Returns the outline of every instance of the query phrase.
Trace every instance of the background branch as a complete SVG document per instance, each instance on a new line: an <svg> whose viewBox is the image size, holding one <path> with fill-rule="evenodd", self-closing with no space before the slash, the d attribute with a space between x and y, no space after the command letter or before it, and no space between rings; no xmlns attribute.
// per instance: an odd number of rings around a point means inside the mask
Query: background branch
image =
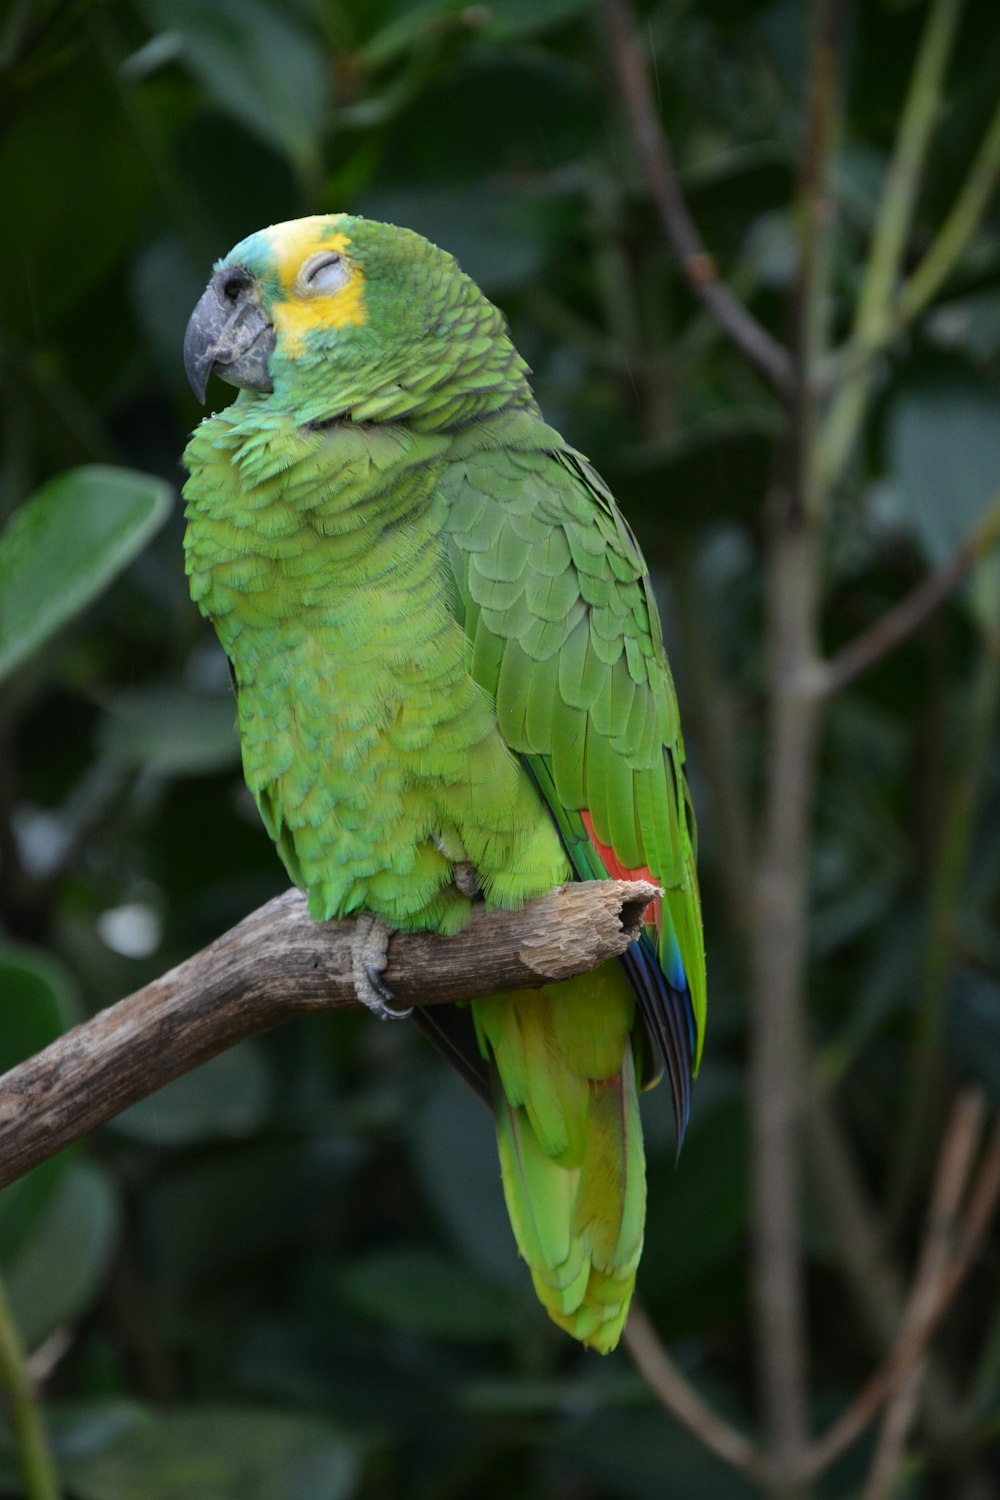
<svg viewBox="0 0 1000 1500"><path fill-rule="evenodd" d="M988 126L979 150L970 167L968 174L951 210L920 262L904 284L899 297L899 321L904 324L922 311L935 295L977 229L1000 177L1000 104L998 104Z"/></svg>
<svg viewBox="0 0 1000 1500"><path fill-rule="evenodd" d="M260 908L205 949L140 990L93 1017L0 1078L0 1187L145 1096L239 1041L313 1010L357 1007L351 964L352 921L314 923L300 891L289 891ZM638 934L646 907L658 889L644 882L602 881L569 884L533 901L515 913L474 907L468 928L454 936L395 933L384 978L401 1004L427 1005L467 999L583 973L623 951Z"/></svg>
<svg viewBox="0 0 1000 1500"><path fill-rule="evenodd" d="M945 602L967 573L1000 538L1000 499L946 561L920 581L905 598L882 614L872 625L836 653L821 670L817 682L819 689L828 694L838 692L881 660L917 630L941 604Z"/></svg>
<svg viewBox="0 0 1000 1500"><path fill-rule="evenodd" d="M761 1480L765 1473L765 1457L753 1442L712 1408L688 1381L665 1350L638 1297L634 1296L624 1332L624 1341L636 1366L663 1406L707 1447L726 1463L752 1479Z"/></svg>
<svg viewBox="0 0 1000 1500"><path fill-rule="evenodd" d="M691 290L746 357L782 391L788 391L792 382L792 362L789 353L755 318L718 275L712 255L706 250L680 189L672 154L654 105L648 72L639 46L627 0L606 0L605 7L615 70L649 191L660 217L665 236L673 248Z"/></svg>
<svg viewBox="0 0 1000 1500"><path fill-rule="evenodd" d="M789 402L783 471L770 502L766 623L769 754L752 932L751 1137L753 1286L759 1388L772 1500L796 1500L807 1492L800 1479L802 1458L808 1443L806 1323L799 1185L803 1081L807 1074L805 1024L810 828L821 725L821 705L804 690L818 666L822 522L827 496L816 467L816 374L824 354L829 215L824 211L838 114L841 19L839 0L824 0L815 8L810 58L809 109L799 181L799 259L793 306L794 393Z"/></svg>
<svg viewBox="0 0 1000 1500"><path fill-rule="evenodd" d="M819 1475L861 1434L890 1396L897 1400L909 1419L928 1343L971 1268L1000 1196L1000 1130L995 1130L974 1185L963 1222L958 1223L958 1209L968 1181L982 1129L984 1110L981 1096L969 1092L958 1099L942 1144L934 1191L928 1213L922 1252L896 1342L885 1360L864 1385L853 1402L807 1453L804 1468L810 1477ZM897 1417L885 1425L893 1434L893 1461L885 1449L877 1470L883 1476L894 1474L906 1428Z"/></svg>
<svg viewBox="0 0 1000 1500"><path fill-rule="evenodd" d="M979 227L1000 176L1000 109L998 105L989 123L979 149L950 211L916 267L903 283L889 318L879 332L871 332L864 338L853 336L837 351L831 362L837 377L843 381L860 372L893 342L906 327L927 308L955 266Z"/></svg>
<svg viewBox="0 0 1000 1500"><path fill-rule="evenodd" d="M945 1064L943 1037L946 1006L956 955L956 943L977 832L977 821L990 771L1000 709L1000 661L994 632L984 630L971 683L971 700L943 801L944 811L929 893L920 995L888 1193L889 1223L902 1223L914 1200L932 1134L939 1127L927 1102L938 1095Z"/></svg>
<svg viewBox="0 0 1000 1500"><path fill-rule="evenodd" d="M943 1139L919 1262L892 1349L844 1412L802 1455L800 1477L807 1481L820 1477L864 1432L888 1400L893 1402L887 1413L878 1460L869 1481L873 1498L885 1494L881 1486L894 1474L914 1411L918 1385L923 1375L928 1344L972 1268L1000 1200L1000 1121L995 1126L968 1195L964 1215L959 1212L982 1134L985 1111L982 1096L971 1091L959 1096ZM663 1406L718 1457L753 1481L767 1483L767 1461L759 1446L705 1402L663 1347L638 1297L633 1302L624 1337L632 1359Z"/></svg>
<svg viewBox="0 0 1000 1500"><path fill-rule="evenodd" d="M944 78L962 0L933 0L922 36L890 162L850 338L850 345L858 350L881 345L891 335L893 302L934 125L941 99ZM860 370L839 385L821 433L817 462L825 483L836 483L850 455L866 412L870 388L870 371Z"/></svg>
<svg viewBox="0 0 1000 1500"><path fill-rule="evenodd" d="M732 691L720 664L714 638L714 620L706 615L704 604L706 594L695 551L681 538L675 550L675 561L671 571L675 623L688 676L685 683L691 704L687 714L695 733L711 799L713 819L720 847L727 851L719 872L724 888L730 924L741 940L741 956L749 962L746 943L753 916L754 865L753 860L753 829L749 799L738 758L738 726Z"/></svg>
<svg viewBox="0 0 1000 1500"><path fill-rule="evenodd" d="M958 1215L983 1129L984 1102L980 1094L966 1093L957 1100L943 1144L917 1270L896 1357L899 1372L891 1400L886 1411L864 1492L864 1500L888 1500L895 1486L899 1464L915 1414L924 1367L923 1349L940 1315L960 1281L967 1259L969 1236L958 1233ZM964 1239L963 1253L955 1251Z"/></svg>

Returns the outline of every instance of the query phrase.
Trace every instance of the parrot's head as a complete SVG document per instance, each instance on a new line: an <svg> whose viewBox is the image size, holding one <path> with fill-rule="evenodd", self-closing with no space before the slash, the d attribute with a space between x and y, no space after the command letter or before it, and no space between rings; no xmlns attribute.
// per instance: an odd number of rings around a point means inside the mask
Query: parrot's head
<svg viewBox="0 0 1000 1500"><path fill-rule="evenodd" d="M505 321L451 256L413 231L367 219L341 214L309 217L275 225L252 234L220 260L188 323L184 346L185 368L196 397L203 402L211 373L304 421L317 422L379 403L395 418L442 402L444 386L452 400L492 386L526 389L524 365L509 342Z"/></svg>

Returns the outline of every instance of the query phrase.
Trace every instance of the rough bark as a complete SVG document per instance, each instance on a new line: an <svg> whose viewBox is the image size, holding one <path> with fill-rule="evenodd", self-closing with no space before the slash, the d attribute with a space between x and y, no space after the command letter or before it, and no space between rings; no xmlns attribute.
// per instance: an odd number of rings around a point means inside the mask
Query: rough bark
<svg viewBox="0 0 1000 1500"><path fill-rule="evenodd" d="M0 1187L145 1096L245 1037L263 1032L308 1011L357 1007L351 964L352 921L314 923L300 891L289 891L259 909L201 951L140 990L98 1014L0 1078ZM468 929L452 937L397 932L392 936L384 979L400 1005L434 1005L567 978L621 953L638 934L646 907L658 889L644 882L606 881L565 885L513 912L474 908Z"/></svg>

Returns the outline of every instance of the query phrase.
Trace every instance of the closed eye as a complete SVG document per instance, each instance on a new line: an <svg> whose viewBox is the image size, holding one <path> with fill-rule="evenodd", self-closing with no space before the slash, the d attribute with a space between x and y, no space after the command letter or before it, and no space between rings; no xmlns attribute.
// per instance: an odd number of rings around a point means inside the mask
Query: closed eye
<svg viewBox="0 0 1000 1500"><path fill-rule="evenodd" d="M342 288L350 278L350 266L343 256L335 252L326 251L312 256L305 261L299 273L298 281L302 292L309 295L324 294L328 295Z"/></svg>

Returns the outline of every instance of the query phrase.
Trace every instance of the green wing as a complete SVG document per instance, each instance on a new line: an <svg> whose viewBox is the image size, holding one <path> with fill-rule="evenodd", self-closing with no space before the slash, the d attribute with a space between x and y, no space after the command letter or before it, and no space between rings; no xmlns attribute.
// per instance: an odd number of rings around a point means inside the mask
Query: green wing
<svg viewBox="0 0 1000 1500"><path fill-rule="evenodd" d="M584 458L556 441L552 447L477 451L449 466L443 483L449 505L447 537L459 597L457 606L472 645L472 675L495 699L501 733L532 769L578 875L585 878L648 871L665 892L661 910L651 910L649 940L631 959L641 970L654 955L674 998L663 1002L671 1013L652 1026L664 1043L677 1095L679 1052L685 1053L685 1073L697 1071L704 1029L705 971L692 816L683 772L684 754L676 700L648 573L638 545L605 484ZM638 991L650 986L641 973L631 975Z"/></svg>

